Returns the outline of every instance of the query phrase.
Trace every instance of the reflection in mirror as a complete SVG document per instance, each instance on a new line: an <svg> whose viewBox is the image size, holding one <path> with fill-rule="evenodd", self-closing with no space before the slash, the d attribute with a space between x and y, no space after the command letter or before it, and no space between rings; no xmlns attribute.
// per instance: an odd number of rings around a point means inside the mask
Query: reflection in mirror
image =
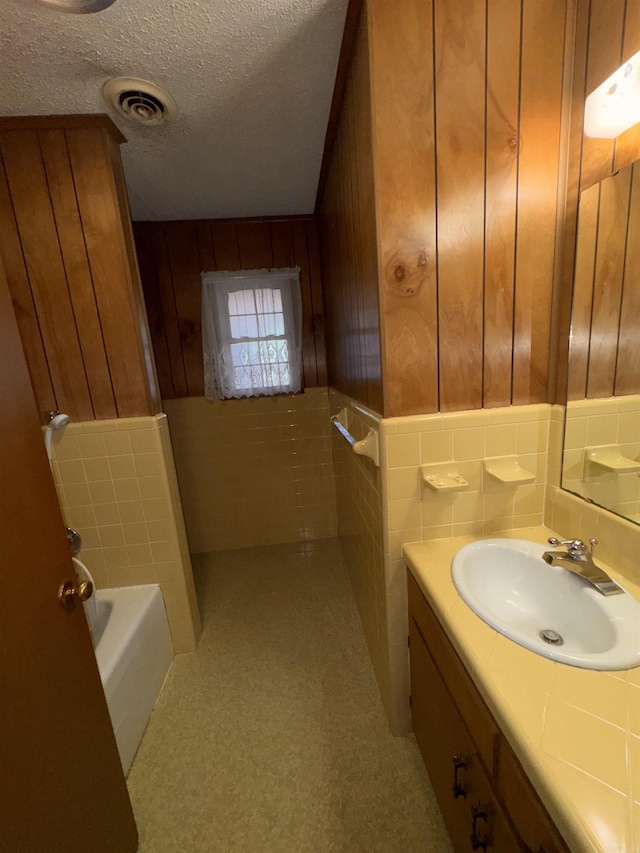
<svg viewBox="0 0 640 853"><path fill-rule="evenodd" d="M562 488L640 524L640 160L616 174L582 192L580 198L570 342L569 389L566 417L562 480Z"/></svg>

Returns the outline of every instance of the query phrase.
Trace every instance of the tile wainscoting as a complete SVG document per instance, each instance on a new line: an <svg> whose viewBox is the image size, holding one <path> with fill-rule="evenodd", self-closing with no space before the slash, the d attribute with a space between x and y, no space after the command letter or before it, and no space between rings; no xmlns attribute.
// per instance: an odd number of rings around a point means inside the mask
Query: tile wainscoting
<svg viewBox="0 0 640 853"><path fill-rule="evenodd" d="M53 435L52 469L64 518L68 525L78 530L84 540L80 557L92 573L99 588L159 583L162 590L175 652L193 651L202 632L167 420L164 413L156 416L71 423Z"/></svg>
<svg viewBox="0 0 640 853"><path fill-rule="evenodd" d="M191 553L196 553L335 537L337 532L334 475L331 448L328 392L326 388L311 388L298 395L251 398L211 402L202 397L167 400L164 405L169 419Z"/></svg>
<svg viewBox="0 0 640 853"><path fill-rule="evenodd" d="M371 426L379 431L380 469L367 458L355 455L342 437L334 430L334 456L336 465L339 530L371 656L392 732L401 734L410 730L409 690L407 658L406 581L402 547L405 543L472 535L485 535L544 524L566 536L598 537L600 558L637 582L639 575L640 527L559 489L565 408L543 404L421 416L384 419L344 395L330 391L331 414L346 408L347 425L356 438L363 438ZM450 463L469 484L469 489L452 495L434 493L421 484L421 465ZM484 472L484 460L514 455L522 467L533 474L532 482L519 486L499 485Z"/></svg>

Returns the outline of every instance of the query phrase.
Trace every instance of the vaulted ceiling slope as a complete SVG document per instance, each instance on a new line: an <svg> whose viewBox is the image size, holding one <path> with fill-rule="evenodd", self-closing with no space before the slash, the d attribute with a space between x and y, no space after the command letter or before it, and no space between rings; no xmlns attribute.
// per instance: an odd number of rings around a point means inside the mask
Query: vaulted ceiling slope
<svg viewBox="0 0 640 853"><path fill-rule="evenodd" d="M108 112L101 98L101 86L110 77L133 76L151 80L166 89L177 102L181 113L173 123L145 128L112 115L127 139L122 152L134 219L189 219L312 213L348 0L119 0L99 13L72 16L31 0L3 0L0 12L0 116Z"/></svg>

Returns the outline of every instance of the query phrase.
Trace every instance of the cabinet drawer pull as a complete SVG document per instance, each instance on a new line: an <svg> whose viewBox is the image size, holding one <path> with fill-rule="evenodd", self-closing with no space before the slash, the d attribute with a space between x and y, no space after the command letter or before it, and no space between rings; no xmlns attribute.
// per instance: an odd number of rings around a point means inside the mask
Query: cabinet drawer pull
<svg viewBox="0 0 640 853"><path fill-rule="evenodd" d="M454 779L452 787L454 798L462 797L466 799L467 793L463 783L459 780L459 771L467 768L467 764L466 760L459 756L454 756L452 760L454 768Z"/></svg>
<svg viewBox="0 0 640 853"><path fill-rule="evenodd" d="M488 822L488 814L481 806L474 806L472 809L472 824L471 843L473 851L481 850L486 851L490 843L487 835L481 835L478 831L478 821L483 820Z"/></svg>

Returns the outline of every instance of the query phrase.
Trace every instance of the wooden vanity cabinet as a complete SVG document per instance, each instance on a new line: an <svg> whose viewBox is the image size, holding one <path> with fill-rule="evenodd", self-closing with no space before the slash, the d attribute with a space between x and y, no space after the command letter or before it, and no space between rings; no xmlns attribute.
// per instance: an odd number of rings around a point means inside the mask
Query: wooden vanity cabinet
<svg viewBox="0 0 640 853"><path fill-rule="evenodd" d="M516 853L521 850L536 853L569 853L569 849L561 838L523 770L413 577L408 574L411 700L413 729L456 853L483 850L493 853Z"/></svg>

